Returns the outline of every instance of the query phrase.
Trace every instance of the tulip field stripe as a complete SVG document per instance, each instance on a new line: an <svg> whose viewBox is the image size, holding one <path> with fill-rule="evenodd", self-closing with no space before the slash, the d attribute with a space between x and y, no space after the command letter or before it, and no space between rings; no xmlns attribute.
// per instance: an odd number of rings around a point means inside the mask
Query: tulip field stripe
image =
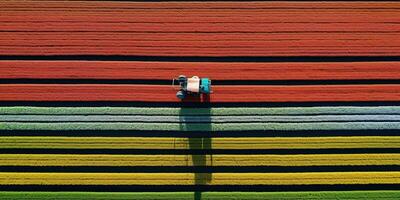
<svg viewBox="0 0 400 200"><path fill-rule="evenodd" d="M400 75L400 62L342 62L338 63L332 62L312 63L314 62L276 63L263 63L207 62L144 62L134 61L130 62L122 61L22 61L0 60L0 79L110 79L119 80L117 79L131 80L135 79L142 80L169 80L181 74L189 76L195 75L201 77L209 77L213 80L318 80L366 80L370 79L377 80L399 79ZM30 33L30 38L37 36L43 36ZM14 32L11 36L21 34ZM68 34L68 39L72 36ZM135 39L133 36L129 39Z"/></svg>
<svg viewBox="0 0 400 200"><path fill-rule="evenodd" d="M377 106L373 107L369 106L355 106L311 107L259 107L255 108L249 107L229 107L193 108L156 107L43 107L21 106L12 106L8 107L0 107L0 115L134 115L179 116L236 116L247 115L251 116L268 115L347 115L396 115L400 114L400 106Z"/></svg>
<svg viewBox="0 0 400 200"><path fill-rule="evenodd" d="M192 2L183 4L180 2L153 2L149 3L143 2L135 2L131 4L123 4L122 2L112 1L107 1L101 2L102 7L99 9L99 2L88 0L83 0L76 3L66 3L66 1L54 1L44 0L36 1L28 0L23 2L13 1L0 4L4 10L23 10L28 8L32 10L38 9L39 10L59 10L63 11L67 8L73 8L77 10L114 10L125 13L130 11L125 8L138 9L157 9L155 10L166 9L168 10L173 9L188 10L197 9L201 10L216 9L237 9L238 3L232 2L212 2L208 3L196 2ZM346 9L350 10L369 9L396 9L400 8L400 5L394 2L363 2L351 1L343 3L344 2L322 2L316 1L311 4L307 2L282 2L276 3L260 2L240 3L240 8L247 9L271 9L275 10L292 9L310 9L314 10L323 9L339 9L337 10ZM372 20L376 20L376 18L372 18ZM309 18L314 20L314 18Z"/></svg>
<svg viewBox="0 0 400 200"><path fill-rule="evenodd" d="M201 192L201 199L204 200L279 200L321 200L319 199L332 200L342 199L355 200L367 199L372 200L383 200L400 199L400 191L382 190L380 191L323 191L301 192ZM3 200L12 200L16 199L27 200L48 200L52 199L65 200L84 200L88 199L99 200L109 199L110 200L124 200L128 199L147 200L168 200L172 199L181 200L195 200L195 192L39 192L28 192L20 191L16 192L10 191L0 191L0 198Z"/></svg>
<svg viewBox="0 0 400 200"><path fill-rule="evenodd" d="M374 121L391 122L400 122L400 115L329 115L307 116L159 116L125 115L62 115L64 116L56 115L0 115L0 121L3 122L132 122L153 123L157 122L162 123L230 123L249 122L247 123L256 122L330 122L352 122L363 121L367 122L369 121L376 122Z"/></svg>
<svg viewBox="0 0 400 200"><path fill-rule="evenodd" d="M236 102L334 102L341 101L345 102L354 101L368 102L373 101L400 101L400 84L370 84L368 85L297 85L293 86L271 85L245 85L223 86L219 85L211 87L214 92L207 98L197 98L193 96L186 98L185 101L190 102L198 102L200 101L213 103ZM171 85L151 85L129 84L0 84L0 101L116 101L125 102L129 101L142 102L182 102L176 96L176 91Z"/></svg>
<svg viewBox="0 0 400 200"><path fill-rule="evenodd" d="M219 154L215 155L105 155L101 154L95 155L52 154L0 154L0 166L35 166L37 167L44 166L111 166L120 167L155 166L159 167L164 166L184 167L197 166L236 166L240 167L253 166L344 166L393 165L400 165L400 154L318 154L304 155L300 154L294 155L223 155Z"/></svg>
<svg viewBox="0 0 400 200"><path fill-rule="evenodd" d="M346 184L400 184L400 172L323 172L291 173L195 173L103 173L30 173L26 172L22 173L4 172L0 172L0 185L310 185L323 184L327 185Z"/></svg>
<svg viewBox="0 0 400 200"><path fill-rule="evenodd" d="M55 200L53 199L62 200L125 200L129 199L142 200L168 200L172 199L177 200L195 200L194 196L194 192L42 192L38 191L32 192L24 192L20 191L16 192L4 191L0 191L0 199L5 200ZM387 191L387 193L379 194L366 194L361 196L381 196L396 197L398 194ZM216 199L220 197L223 199L229 199L229 196L222 194L217 193L215 198L212 192L207 199ZM252 198L256 195L238 193L239 196L248 197ZM266 197L271 195L265 194Z"/></svg>
<svg viewBox="0 0 400 200"><path fill-rule="evenodd" d="M68 137L46 136L2 136L0 139L0 149L84 149L173 149L177 150L200 149L337 149L360 148L400 148L400 137L392 136L357 136L335 137L264 137L212 138L209 140L201 138L146 137ZM209 143L205 145L202 144Z"/></svg>
<svg viewBox="0 0 400 200"><path fill-rule="evenodd" d="M372 4L353 1L344 3L328 2L214 2L188 2L183 5L169 2L140 2L64 1L60 2L46 1L25 1L19 4L15 2L1 2L0 7L0 28L3 37L0 41L0 55L115 55L138 56L191 56L195 57L208 56L218 57L233 56L394 56L400 56L399 35L400 26L396 23L400 20L398 12L400 4L396 2L376 2Z"/></svg>
<svg viewBox="0 0 400 200"><path fill-rule="evenodd" d="M293 131L329 130L385 130L400 129L400 122L311 122L295 123L291 122L279 123L161 123L113 122L106 123L94 122L72 122L64 123L56 122L50 123L42 122L44 123L36 122L0 122L0 130L36 130L34 131L43 130L119 130L152 131L197 131L201 132L214 131Z"/></svg>

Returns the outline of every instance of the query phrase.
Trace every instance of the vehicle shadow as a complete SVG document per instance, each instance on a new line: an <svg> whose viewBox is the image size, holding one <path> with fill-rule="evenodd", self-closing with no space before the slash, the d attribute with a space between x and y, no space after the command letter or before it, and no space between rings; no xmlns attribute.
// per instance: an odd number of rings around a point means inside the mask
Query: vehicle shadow
<svg viewBox="0 0 400 200"><path fill-rule="evenodd" d="M188 163L189 166L192 165L196 168L201 167L199 168L206 169L200 173L195 171L194 177L194 181L195 185L206 185L212 182L212 175L211 170L209 170L212 165L212 154L209 153L212 148L212 138L209 136L212 130L211 116L211 111L210 107L200 107L201 111L202 121L200 122L194 122L189 120L190 117L189 112L193 116L194 113L190 111L194 108L181 107L180 112L180 130L184 131L188 134L196 132L200 130L205 133L205 137L192 137L189 135L187 135L188 140L188 144L189 150L195 150L197 154L190 154L192 163ZM209 103L209 95L204 95L202 96L198 96L198 100L193 97L189 100L192 102L198 102ZM202 199L202 192L197 190L194 193L194 199L198 200ZM195 117L200 115L194 115ZM196 134L197 136L200 134Z"/></svg>

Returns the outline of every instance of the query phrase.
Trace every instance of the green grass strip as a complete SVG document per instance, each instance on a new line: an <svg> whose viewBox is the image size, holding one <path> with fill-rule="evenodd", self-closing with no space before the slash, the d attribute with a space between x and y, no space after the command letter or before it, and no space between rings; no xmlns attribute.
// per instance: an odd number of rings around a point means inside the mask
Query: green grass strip
<svg viewBox="0 0 400 200"><path fill-rule="evenodd" d="M306 115L300 116L285 115L285 116L280 115L248 116L173 116L158 116L136 115L0 115L0 121L7 122L141 122L148 123L152 122L173 123L180 123L178 122L187 123L235 123L244 122L248 123L257 122L333 122L331 121L338 122L371 121L377 122L380 121L400 122L400 115L389 114L391 115L324 115L310 116Z"/></svg>
<svg viewBox="0 0 400 200"><path fill-rule="evenodd" d="M194 192L0 192L0 199L5 200L15 200L19 199L26 200L51 200L55 199L62 200L88 200L92 199L97 200L125 200L129 199L144 200L159 200L174 199L179 200L194 199Z"/></svg>
<svg viewBox="0 0 400 200"><path fill-rule="evenodd" d="M88 200L92 199L97 200L104 199L115 200L129 199L146 200L164 200L168 199L187 200L193 200L197 199L202 200L242 200L246 199L255 200L295 200L299 199L316 200L336 200L340 199L355 200L361 200L365 199L372 200L383 200L400 199L400 191L331 191L327 192L323 191L324 192L0 192L0 199L5 200L13 200L17 199L28 200L37 200L41 199L46 200L52 199L65 200Z"/></svg>
<svg viewBox="0 0 400 200"><path fill-rule="evenodd" d="M267 108L266 107L256 108L239 107L235 108L180 108L162 107L158 108L154 107L81 107L26 107L21 106L17 107L0 107L0 114L47 114L51 115L96 114L108 114L141 115L221 115L296 115L319 114L396 114L400 114L400 106L387 106L365 107L344 106L336 107L289 107Z"/></svg>
<svg viewBox="0 0 400 200"><path fill-rule="evenodd" d="M245 130L286 131L329 130L375 130L396 129L400 129L400 122L335 122L289 123L84 123L80 122L68 123L31 123L9 122L0 122L0 130L127 130L160 131L240 131Z"/></svg>

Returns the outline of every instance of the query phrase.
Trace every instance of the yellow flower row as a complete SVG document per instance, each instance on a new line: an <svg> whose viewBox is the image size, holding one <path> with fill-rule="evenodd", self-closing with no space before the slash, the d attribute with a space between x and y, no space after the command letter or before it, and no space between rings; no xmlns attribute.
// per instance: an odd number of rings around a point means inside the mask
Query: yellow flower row
<svg viewBox="0 0 400 200"><path fill-rule="evenodd" d="M161 137L69 137L39 136L35 137L29 136L17 136L15 137L0 137L0 148L61 148L78 149L82 148L87 149L313 149L336 148L400 148L400 137L392 136L357 136L335 137L264 137L232 138L209 138L205 139L199 138L183 138Z"/></svg>
<svg viewBox="0 0 400 200"><path fill-rule="evenodd" d="M0 174L0 185L194 185L198 184L217 185L301 185L324 184L400 184L400 172L323 172L301 173L221 173L205 174L183 173L16 173L6 172Z"/></svg>

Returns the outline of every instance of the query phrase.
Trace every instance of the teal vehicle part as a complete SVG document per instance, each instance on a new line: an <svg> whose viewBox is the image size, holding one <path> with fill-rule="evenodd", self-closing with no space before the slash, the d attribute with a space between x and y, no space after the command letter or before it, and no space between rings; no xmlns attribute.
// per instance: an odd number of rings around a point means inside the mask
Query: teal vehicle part
<svg viewBox="0 0 400 200"><path fill-rule="evenodd" d="M190 78L188 78L184 75L180 75L177 79L173 79L173 86L175 85L175 81L177 81L179 85L179 90L176 94L177 98L182 99L189 95L211 94L211 80L208 78L199 78L198 76L194 76Z"/></svg>

